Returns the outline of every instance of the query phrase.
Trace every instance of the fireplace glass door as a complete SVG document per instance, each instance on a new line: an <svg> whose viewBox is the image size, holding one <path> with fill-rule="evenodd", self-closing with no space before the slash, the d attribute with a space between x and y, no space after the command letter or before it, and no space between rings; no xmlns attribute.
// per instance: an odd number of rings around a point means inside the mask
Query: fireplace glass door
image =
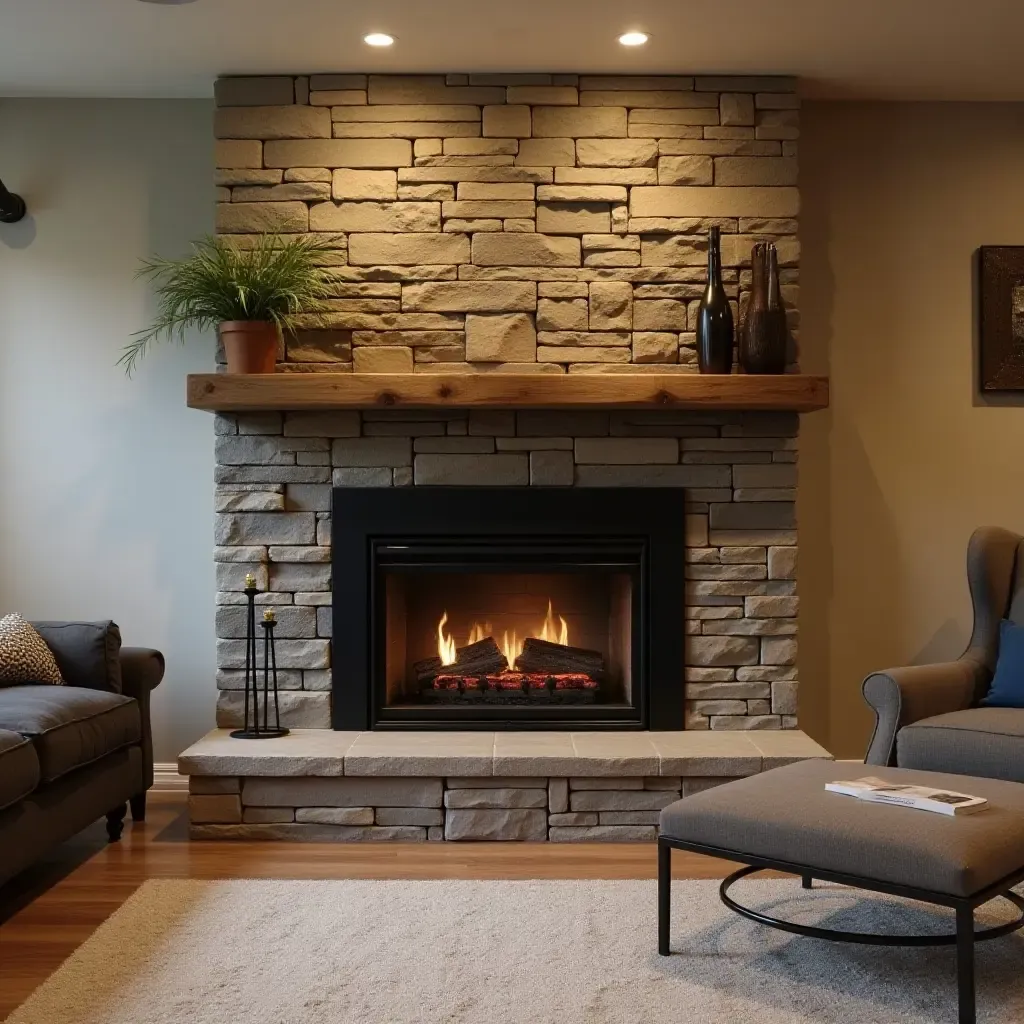
<svg viewBox="0 0 1024 1024"><path fill-rule="evenodd" d="M642 590L645 542L506 538L491 538L484 542L380 540L373 545L374 646L377 718L380 722L429 722L440 726L474 722L526 726L546 723L636 723L641 720Z"/></svg>
<svg viewBox="0 0 1024 1024"><path fill-rule="evenodd" d="M494 487L336 487L332 502L332 715L338 730L513 730L683 729L684 725L684 494L675 488Z"/></svg>

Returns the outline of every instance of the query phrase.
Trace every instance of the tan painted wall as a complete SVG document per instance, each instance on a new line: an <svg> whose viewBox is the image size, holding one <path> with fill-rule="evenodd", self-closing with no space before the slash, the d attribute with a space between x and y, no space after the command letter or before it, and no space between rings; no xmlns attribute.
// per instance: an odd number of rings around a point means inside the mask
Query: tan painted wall
<svg viewBox="0 0 1024 1024"><path fill-rule="evenodd" d="M801 725L840 756L862 756L872 723L858 691L861 678L873 668L956 657L970 632L971 614L963 568L966 542L974 526L991 522L1024 532L1024 408L977 399L974 378L976 344L972 281L974 249L981 244L1024 244L1024 105L807 104L801 146L803 367L832 374L833 402L829 412L806 417L801 437Z"/></svg>

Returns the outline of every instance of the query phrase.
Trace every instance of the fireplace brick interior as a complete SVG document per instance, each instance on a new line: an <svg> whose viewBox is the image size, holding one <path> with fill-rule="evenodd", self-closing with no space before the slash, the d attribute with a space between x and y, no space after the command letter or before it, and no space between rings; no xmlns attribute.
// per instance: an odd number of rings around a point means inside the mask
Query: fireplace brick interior
<svg viewBox="0 0 1024 1024"><path fill-rule="evenodd" d="M513 703L542 710L559 698L575 703L592 703L598 696L603 704L630 705L631 666L630 661L631 589L628 575L591 573L531 574L510 571L502 573L446 574L425 579L390 572L388 583L387 707L411 707L428 702L463 706ZM596 655L600 660L598 669L568 663L545 670L522 664L524 645L528 638ZM461 655L473 648L483 648L484 658L504 659L504 664L486 664L483 669L461 668Z"/></svg>

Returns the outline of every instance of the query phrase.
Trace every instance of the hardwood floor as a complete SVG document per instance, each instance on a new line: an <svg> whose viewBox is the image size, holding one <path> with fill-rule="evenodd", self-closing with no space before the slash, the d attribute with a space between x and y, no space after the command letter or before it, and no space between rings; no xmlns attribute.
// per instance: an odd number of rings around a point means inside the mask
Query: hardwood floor
<svg viewBox="0 0 1024 1024"><path fill-rule="evenodd" d="M653 844L441 843L331 844L188 842L184 793L151 793L148 820L143 824L128 822L121 842L108 845L102 822L65 844L46 860L0 889L0 1018L5 1018L148 878L304 878L509 879L532 878L655 878L657 850ZM724 862L677 852L673 858L676 877L722 877L729 869Z"/></svg>

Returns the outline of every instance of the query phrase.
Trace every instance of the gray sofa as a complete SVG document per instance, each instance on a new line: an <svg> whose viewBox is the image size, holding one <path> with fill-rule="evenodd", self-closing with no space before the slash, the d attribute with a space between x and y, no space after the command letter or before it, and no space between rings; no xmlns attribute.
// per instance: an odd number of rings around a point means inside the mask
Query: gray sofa
<svg viewBox="0 0 1024 1024"><path fill-rule="evenodd" d="M134 820L145 819L146 794L153 781L152 739L149 714L150 694L163 678L164 658L157 650L122 648L119 630L113 622L89 623L33 622L53 652L67 685L17 685L0 688L0 884L15 875L51 848L105 815L111 841L120 837L129 802Z"/></svg>
<svg viewBox="0 0 1024 1024"><path fill-rule="evenodd" d="M976 530L969 542L967 560L968 578L974 613L974 627L967 650L954 662L892 669L871 674L864 680L862 694L877 716L866 759L867 764L888 765L1024 782L1024 709L977 706L989 689L998 654L999 625L1002 618L1024 625L1024 538L1005 529L988 527Z"/></svg>

